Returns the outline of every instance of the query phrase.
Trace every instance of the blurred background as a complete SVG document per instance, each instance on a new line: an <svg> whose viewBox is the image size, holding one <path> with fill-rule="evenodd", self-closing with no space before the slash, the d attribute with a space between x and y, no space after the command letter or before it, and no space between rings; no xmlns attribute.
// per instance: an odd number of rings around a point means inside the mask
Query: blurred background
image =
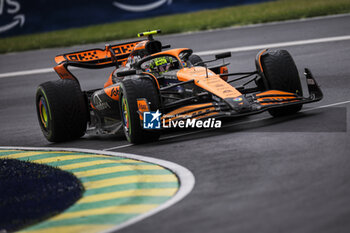
<svg viewBox="0 0 350 233"><path fill-rule="evenodd" d="M328 15L350 13L350 0L219 0L215 1L207 0L106 0L99 1L95 0L63 0L59 1L51 0L37 0L33 1L15 0L0 0L0 53L4 53L46 48L61 47L134 38L140 32L156 29L161 29L163 34L169 34L198 31L260 23L272 22Z"/></svg>
<svg viewBox="0 0 350 233"><path fill-rule="evenodd" d="M63 0L59 1L53 0L36 0L32 1L18 0L0 0L0 33L1 37L40 32L44 32L62 29L114 22L135 19L146 18L156 16L180 13L193 12L206 9L220 8L227 6L238 5L268 1L266 0L222 0L218 1L206 0L115 0L104 0L100 1L94 0Z"/></svg>

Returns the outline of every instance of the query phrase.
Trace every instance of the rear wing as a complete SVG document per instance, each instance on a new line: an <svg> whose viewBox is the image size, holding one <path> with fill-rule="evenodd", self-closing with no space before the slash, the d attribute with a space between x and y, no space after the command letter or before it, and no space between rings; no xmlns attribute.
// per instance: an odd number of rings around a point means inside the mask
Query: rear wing
<svg viewBox="0 0 350 233"><path fill-rule="evenodd" d="M97 69L114 66L118 68L122 64L126 62L131 53L137 45L141 42L146 42L143 48L141 45L140 49L146 49L149 54L160 52L164 48L169 48L170 45L162 46L161 42L153 39L153 35L162 32L159 30L152 30L154 31L149 31L138 34L138 37L144 36L148 36L148 40L141 40L124 43L120 44L112 45L106 45L104 50L99 48L69 53L58 55L55 57L55 61L58 65L54 67L54 69L61 79L70 79L78 81L76 77L68 70L68 66L81 67L79 68Z"/></svg>
<svg viewBox="0 0 350 233"><path fill-rule="evenodd" d="M75 52L59 55L55 57L55 61L58 65L54 67L54 69L61 79L71 79L76 81L79 83L78 79L68 70L68 66L72 66L76 67L92 69L99 69L103 68L116 66L117 67L127 60L134 47L143 40L138 40L140 41L135 41L121 44L113 45L106 45L105 49L93 49Z"/></svg>
<svg viewBox="0 0 350 233"><path fill-rule="evenodd" d="M106 45L105 49L93 49L75 52L59 55L55 57L55 62L58 64L65 62L69 65L85 68L101 68L114 66L119 65L126 61L133 49L137 44L143 40L130 42L114 45ZM114 52L115 58L112 56Z"/></svg>

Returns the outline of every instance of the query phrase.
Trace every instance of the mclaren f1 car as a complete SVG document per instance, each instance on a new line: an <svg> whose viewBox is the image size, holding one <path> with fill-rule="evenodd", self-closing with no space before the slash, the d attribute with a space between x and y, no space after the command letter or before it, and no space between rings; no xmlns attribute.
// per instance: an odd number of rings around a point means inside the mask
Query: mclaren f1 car
<svg viewBox="0 0 350 233"><path fill-rule="evenodd" d="M229 73L224 59L231 56L230 52L218 54L211 60L205 61L188 48L170 49L170 45L164 45L153 37L159 30L138 33L138 37L148 37L140 40L114 45L106 45L104 49L93 49L63 54L55 57L57 65L54 69L61 79L43 83L37 88L36 99L37 115L42 132L48 141L55 142L71 140L81 137L86 133L113 134L123 130L128 141L132 143L140 143L158 140L164 127L150 128L143 127L145 113L154 112L162 114L161 118L162 122L177 121L188 119L204 120L211 118L217 119L221 117L236 117L260 113L267 110L274 117L293 114L301 110L303 104L321 100L323 96L321 91L310 71L305 69L309 97L303 97L303 91L297 68L290 54L285 50L270 51L266 50L260 51L255 58L256 71ZM82 91L78 79L69 71L68 67L77 67L91 69L100 69L108 67L116 67L102 88ZM221 59L224 62L211 66L207 64Z"/></svg>

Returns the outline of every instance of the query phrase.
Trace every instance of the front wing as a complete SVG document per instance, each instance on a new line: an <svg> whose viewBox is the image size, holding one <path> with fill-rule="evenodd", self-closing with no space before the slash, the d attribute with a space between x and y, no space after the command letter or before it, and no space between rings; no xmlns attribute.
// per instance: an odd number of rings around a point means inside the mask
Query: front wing
<svg viewBox="0 0 350 233"><path fill-rule="evenodd" d="M305 68L305 74L309 93L309 97L303 97L296 94L277 90L271 90L252 95L248 97L241 96L234 99L227 99L224 103L212 102L209 103L192 105L181 107L168 113L163 115L162 120L166 123L169 121L175 121L187 119L199 119L203 120L209 118L234 117L238 117L256 114L275 108L309 103L319 101L323 98L323 94L315 79L309 70Z"/></svg>

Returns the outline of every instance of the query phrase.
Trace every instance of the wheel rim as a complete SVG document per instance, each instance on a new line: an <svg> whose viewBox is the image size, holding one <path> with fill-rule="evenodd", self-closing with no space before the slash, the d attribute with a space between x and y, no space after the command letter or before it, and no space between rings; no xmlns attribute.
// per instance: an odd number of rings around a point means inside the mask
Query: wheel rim
<svg viewBox="0 0 350 233"><path fill-rule="evenodd" d="M122 109L123 123L124 129L127 134L129 134L130 129L129 125L130 126L129 118L128 105L126 98L125 99L123 95L122 100Z"/></svg>
<svg viewBox="0 0 350 233"><path fill-rule="evenodd" d="M39 109L39 113L41 121L42 126L46 129L48 128L48 111L46 102L44 98L42 96L39 101L38 107Z"/></svg>

